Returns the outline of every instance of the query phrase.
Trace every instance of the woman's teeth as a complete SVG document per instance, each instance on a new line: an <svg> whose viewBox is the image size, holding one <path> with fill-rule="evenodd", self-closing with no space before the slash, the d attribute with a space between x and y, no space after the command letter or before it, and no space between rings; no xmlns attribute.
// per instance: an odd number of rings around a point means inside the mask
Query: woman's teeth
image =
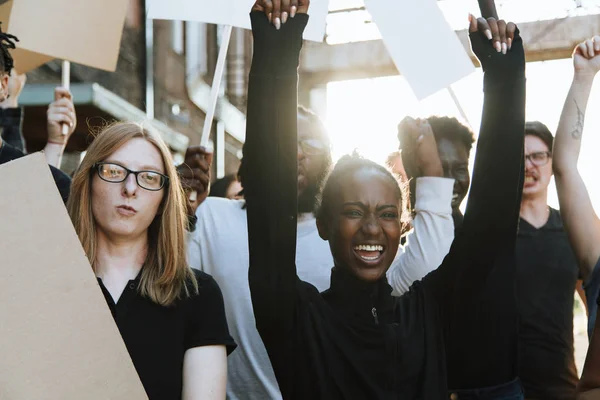
<svg viewBox="0 0 600 400"><path fill-rule="evenodd" d="M362 259L366 261L374 261L378 259L381 255L383 251L383 246L379 245L358 245L353 248Z"/></svg>
<svg viewBox="0 0 600 400"><path fill-rule="evenodd" d="M358 251L383 251L383 246L379 245L359 245L354 247L354 249Z"/></svg>

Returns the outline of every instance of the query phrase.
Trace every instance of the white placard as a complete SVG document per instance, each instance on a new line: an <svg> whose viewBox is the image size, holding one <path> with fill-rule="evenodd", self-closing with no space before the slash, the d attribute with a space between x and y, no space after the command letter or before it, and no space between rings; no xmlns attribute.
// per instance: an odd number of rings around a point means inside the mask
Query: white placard
<svg viewBox="0 0 600 400"><path fill-rule="evenodd" d="M251 28L249 14L255 0L220 0L216 1L210 0L148 0L148 19L158 19L192 21L234 26L249 29ZM304 34L304 39L322 42L325 34L326 19L328 12L329 0L313 0L309 10L310 20Z"/></svg>
<svg viewBox="0 0 600 400"><path fill-rule="evenodd" d="M450 26L439 8L436 0L365 0L365 4L381 34L384 42L399 71L407 80L419 100L448 87L453 83L473 72L475 68L471 60L454 31ZM465 17L465 28L467 23Z"/></svg>

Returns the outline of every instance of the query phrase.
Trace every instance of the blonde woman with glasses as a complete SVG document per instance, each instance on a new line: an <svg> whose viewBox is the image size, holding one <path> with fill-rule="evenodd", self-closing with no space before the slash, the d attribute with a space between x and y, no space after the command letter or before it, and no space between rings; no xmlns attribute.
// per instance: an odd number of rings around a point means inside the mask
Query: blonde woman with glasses
<svg viewBox="0 0 600 400"><path fill-rule="evenodd" d="M67 206L74 225L141 380L150 399L225 399L226 357L236 346L228 331L221 291L212 277L201 272L193 272L186 263L185 248L186 206L181 184L167 147L158 135L136 123L118 123L107 128L95 138L73 179L70 197Z"/></svg>

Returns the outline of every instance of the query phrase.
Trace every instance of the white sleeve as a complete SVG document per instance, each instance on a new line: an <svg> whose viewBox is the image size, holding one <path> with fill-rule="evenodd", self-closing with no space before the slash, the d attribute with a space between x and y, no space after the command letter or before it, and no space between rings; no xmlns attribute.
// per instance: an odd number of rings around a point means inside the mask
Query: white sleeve
<svg viewBox="0 0 600 400"><path fill-rule="evenodd" d="M211 199L207 197L199 206L196 211L197 220L195 232L187 232L187 261L189 266L194 269L203 270L202 261L202 240L203 232L205 232L207 223L212 211L211 204Z"/></svg>
<svg viewBox="0 0 600 400"><path fill-rule="evenodd" d="M199 228L197 225L194 232L186 232L187 257L187 261L189 266L194 269L201 270L200 244L199 237ZM198 216L198 212L195 214Z"/></svg>
<svg viewBox="0 0 600 400"><path fill-rule="evenodd" d="M454 226L451 205L454 183L453 179L434 177L422 177L417 179L415 208L416 214L413 223L413 230L408 234L406 247L400 246L398 254L387 273L388 280L393 289L393 296L399 296L408 291L413 282L420 280L440 265L447 254L454 238Z"/></svg>

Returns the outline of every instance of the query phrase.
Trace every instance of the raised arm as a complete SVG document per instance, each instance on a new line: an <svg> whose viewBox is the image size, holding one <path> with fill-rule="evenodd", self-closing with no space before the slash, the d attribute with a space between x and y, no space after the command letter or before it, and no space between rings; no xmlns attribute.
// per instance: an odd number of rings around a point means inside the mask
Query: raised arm
<svg viewBox="0 0 600 400"><path fill-rule="evenodd" d="M251 15L254 43L254 52L249 81L246 140L244 147L244 157L240 173L244 186L247 209L250 263L249 268L249 281L253 306L258 330L270 354L286 339L281 334L290 330L294 315L297 278L295 264L297 217L297 88L299 56L302 45L302 33L309 19L305 13L309 5L298 7L298 15L279 24L280 30L268 21L266 6L272 6L273 1L259 0Z"/></svg>
<svg viewBox="0 0 600 400"><path fill-rule="evenodd" d="M457 304L462 300L472 302L471 294L484 283L496 264L498 254L511 251L515 244L516 238L523 178L523 152L525 113L525 62L523 44L515 25L493 20L489 23L483 19L476 20L472 17L470 35L473 50L481 62L484 73L484 100L482 120L477 148L471 188L463 224L453 243L449 254L430 280L442 302ZM496 49L491 41L486 38L489 29L495 37L501 31L502 41L507 43L506 55Z"/></svg>
<svg viewBox="0 0 600 400"><path fill-rule="evenodd" d="M596 36L592 39L582 43L576 47L573 55L574 67L574 75L572 84L563 108L557 132L553 153L553 165L558 193L561 215L568 235L576 256L582 269L582 276L587 277L593 269L600 256L600 222L593 208L588 192L577 167L581 145L586 109L594 78L600 67L600 37Z"/></svg>

